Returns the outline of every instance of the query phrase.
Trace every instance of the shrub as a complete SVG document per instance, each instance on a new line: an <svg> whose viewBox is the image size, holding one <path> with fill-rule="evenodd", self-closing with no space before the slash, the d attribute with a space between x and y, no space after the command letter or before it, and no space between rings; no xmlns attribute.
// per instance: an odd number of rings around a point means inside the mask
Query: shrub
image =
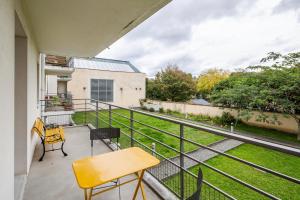
<svg viewBox="0 0 300 200"><path fill-rule="evenodd" d="M202 122L203 121L211 121L212 120L211 117L207 116L208 115L204 115L198 114L200 115L189 115L191 116L191 120L192 118L193 120Z"/></svg>
<svg viewBox="0 0 300 200"><path fill-rule="evenodd" d="M154 108L151 107L149 110L151 112L155 112Z"/></svg>
<svg viewBox="0 0 300 200"><path fill-rule="evenodd" d="M228 112L223 112L221 118L222 125L230 125L230 124L235 122L235 118Z"/></svg>
<svg viewBox="0 0 300 200"><path fill-rule="evenodd" d="M144 106L144 103L148 102L147 101L147 99L140 99L139 102L140 102L140 106Z"/></svg>
<svg viewBox="0 0 300 200"><path fill-rule="evenodd" d="M160 108L159 109L159 113L164 113L164 109L162 107Z"/></svg>
<svg viewBox="0 0 300 200"><path fill-rule="evenodd" d="M212 118L212 122L215 124L222 125L221 118L222 117L217 116Z"/></svg>
<svg viewBox="0 0 300 200"><path fill-rule="evenodd" d="M148 110L146 106L142 106L141 109L146 111L147 110Z"/></svg>
<svg viewBox="0 0 300 200"><path fill-rule="evenodd" d="M230 124L235 122L235 118L228 112L223 112L221 117L218 116L213 118L212 121L216 124L223 125L223 126L227 125L231 125Z"/></svg>
<svg viewBox="0 0 300 200"><path fill-rule="evenodd" d="M169 109L167 109L166 112L168 114L172 114L172 111Z"/></svg>

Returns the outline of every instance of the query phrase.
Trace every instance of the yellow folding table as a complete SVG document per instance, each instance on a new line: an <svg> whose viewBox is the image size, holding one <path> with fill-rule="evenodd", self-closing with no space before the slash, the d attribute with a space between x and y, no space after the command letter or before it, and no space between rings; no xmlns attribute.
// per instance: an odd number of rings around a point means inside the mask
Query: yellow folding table
<svg viewBox="0 0 300 200"><path fill-rule="evenodd" d="M152 155L137 147L133 147L121 150L90 157L87 157L73 162L73 170L77 180L78 186L84 190L84 195L86 200L90 199L94 196L120 186L131 182L138 179L138 183L133 196L133 200L136 199L137 193L140 187L141 188L143 199L145 200L146 198L142 183L142 180L145 170L159 164L160 161ZM93 193L93 189L98 186L108 183L112 181L120 178L134 173L138 173L138 178L133 179L112 187Z"/></svg>

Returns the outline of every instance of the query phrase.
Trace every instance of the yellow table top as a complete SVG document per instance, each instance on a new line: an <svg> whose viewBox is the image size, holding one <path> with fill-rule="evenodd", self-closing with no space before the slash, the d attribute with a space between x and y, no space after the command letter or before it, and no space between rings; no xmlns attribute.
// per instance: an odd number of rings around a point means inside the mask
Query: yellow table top
<svg viewBox="0 0 300 200"><path fill-rule="evenodd" d="M157 165L160 161L156 158L140 148L136 147L132 147L125 149L121 150L107 153L91 157L87 157L73 162L73 170L77 180L79 187L86 189L98 186L122 177Z"/></svg>

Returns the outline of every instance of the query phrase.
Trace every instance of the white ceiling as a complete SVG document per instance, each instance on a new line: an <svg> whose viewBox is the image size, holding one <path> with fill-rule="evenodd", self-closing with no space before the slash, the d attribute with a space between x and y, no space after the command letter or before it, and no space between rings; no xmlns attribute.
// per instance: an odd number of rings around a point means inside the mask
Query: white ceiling
<svg viewBox="0 0 300 200"><path fill-rule="evenodd" d="M49 54L71 56L95 56L125 34L168 3L171 0L24 0L23 7L26 9L38 47L41 52Z"/></svg>

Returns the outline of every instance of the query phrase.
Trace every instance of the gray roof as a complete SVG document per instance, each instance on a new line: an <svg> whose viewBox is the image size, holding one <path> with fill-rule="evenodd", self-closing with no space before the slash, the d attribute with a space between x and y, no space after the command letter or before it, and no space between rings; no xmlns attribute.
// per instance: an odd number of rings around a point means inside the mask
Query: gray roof
<svg viewBox="0 0 300 200"><path fill-rule="evenodd" d="M140 71L133 65L128 61L117 60L100 58L80 58L74 57L70 62L70 66L76 68L81 68L92 69L110 71L129 72L135 72L140 73Z"/></svg>
<svg viewBox="0 0 300 200"><path fill-rule="evenodd" d="M209 102L204 99L194 99L190 101L194 104L201 105L211 105Z"/></svg>

